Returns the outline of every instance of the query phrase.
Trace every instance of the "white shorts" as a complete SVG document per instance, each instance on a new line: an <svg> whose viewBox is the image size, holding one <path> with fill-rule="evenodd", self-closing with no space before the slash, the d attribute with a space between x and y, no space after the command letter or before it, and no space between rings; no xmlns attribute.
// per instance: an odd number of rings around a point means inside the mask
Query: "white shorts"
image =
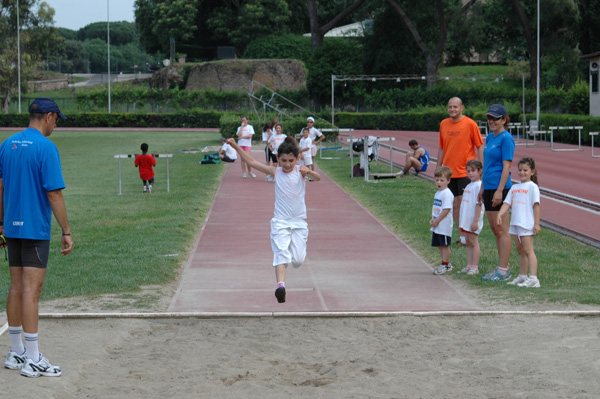
<svg viewBox="0 0 600 399"><path fill-rule="evenodd" d="M509 230L509 234L519 236L517 237L526 236L533 236L534 234L533 230L526 229L519 226L516 226L510 225Z"/></svg>
<svg viewBox="0 0 600 399"><path fill-rule="evenodd" d="M312 156L308 155L307 156L305 152L304 154L304 159L300 159L298 163L299 166L306 165L304 166L312 165L313 161L312 160ZM309 152L308 150L307 152Z"/></svg>
<svg viewBox="0 0 600 399"><path fill-rule="evenodd" d="M298 267L305 262L308 233L308 225L304 219L299 219L285 220L273 218L271 221L271 243L274 256L273 263L273 267L283 264L292 264L293 267Z"/></svg>

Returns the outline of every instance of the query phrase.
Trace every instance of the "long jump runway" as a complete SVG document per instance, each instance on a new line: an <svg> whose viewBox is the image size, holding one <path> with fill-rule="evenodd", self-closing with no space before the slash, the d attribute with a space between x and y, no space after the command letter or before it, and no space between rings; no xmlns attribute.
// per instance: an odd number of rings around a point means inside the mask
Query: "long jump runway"
<svg viewBox="0 0 600 399"><path fill-rule="evenodd" d="M215 197L212 208L181 277L180 286L169 308L170 312L372 312L411 311L453 311L480 310L479 306L461 293L444 276L434 276L430 266L320 170L322 181L307 183L307 205L309 232L307 262L298 268L289 267L286 276L287 302L279 305L274 297L275 281L269 235L274 202L274 188L272 183L265 183L263 173L257 173L257 178L241 179L241 165L237 162L228 166Z"/></svg>

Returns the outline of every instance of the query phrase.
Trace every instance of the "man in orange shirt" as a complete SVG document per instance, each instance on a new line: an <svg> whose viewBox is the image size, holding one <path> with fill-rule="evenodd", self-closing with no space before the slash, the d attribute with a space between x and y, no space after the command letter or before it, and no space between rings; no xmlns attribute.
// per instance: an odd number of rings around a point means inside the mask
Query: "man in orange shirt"
<svg viewBox="0 0 600 399"><path fill-rule="evenodd" d="M448 103L448 113L450 117L443 120L440 125L439 146L437 161L438 167L443 165L449 167L452 171L452 177L448 187L454 196L453 209L453 217L455 221L460 221L460 207L462 200L463 191L470 181L467 175L466 165L469 160L476 159L483 163L483 142L479 128L476 122L470 118L462 114L464 107L461 99L457 97L452 97ZM463 233L461 233L460 240L457 245L466 245L466 240Z"/></svg>

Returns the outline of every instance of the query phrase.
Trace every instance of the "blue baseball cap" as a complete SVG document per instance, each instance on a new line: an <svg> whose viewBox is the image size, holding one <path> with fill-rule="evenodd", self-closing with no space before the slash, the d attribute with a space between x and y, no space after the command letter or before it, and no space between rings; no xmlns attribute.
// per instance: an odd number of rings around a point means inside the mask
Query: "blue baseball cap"
<svg viewBox="0 0 600 399"><path fill-rule="evenodd" d="M486 115L490 115L494 117L506 117L507 115L507 111L505 107L503 105L499 104L494 104L492 105L491 105Z"/></svg>
<svg viewBox="0 0 600 399"><path fill-rule="evenodd" d="M39 113L44 114L49 112L56 113L63 119L68 119L60 110L57 104L49 98L41 97L34 100L29 107L29 114L35 113Z"/></svg>

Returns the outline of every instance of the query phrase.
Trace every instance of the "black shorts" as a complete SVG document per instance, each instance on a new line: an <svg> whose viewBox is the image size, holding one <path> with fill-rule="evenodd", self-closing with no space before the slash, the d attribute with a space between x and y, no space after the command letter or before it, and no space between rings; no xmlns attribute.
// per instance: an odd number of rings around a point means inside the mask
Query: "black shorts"
<svg viewBox="0 0 600 399"><path fill-rule="evenodd" d="M438 234L434 232L432 232L432 242L431 246L434 247L447 246L451 245L451 236L447 236Z"/></svg>
<svg viewBox="0 0 600 399"><path fill-rule="evenodd" d="M7 243L9 263L9 267L29 267L46 268L48 263L50 242L49 240L38 240L7 238L6 239Z"/></svg>
<svg viewBox="0 0 600 399"><path fill-rule="evenodd" d="M502 200L501 204L495 207L492 206L493 195L498 190L484 190L482 196L483 204L486 212L495 211L499 211L510 189L504 189L502 192Z"/></svg>
<svg viewBox="0 0 600 399"><path fill-rule="evenodd" d="M277 155L274 153L269 149L267 149L268 153L267 158L267 162L279 163L278 162Z"/></svg>
<svg viewBox="0 0 600 399"><path fill-rule="evenodd" d="M469 178L467 177L461 177L457 178L451 178L450 182L448 186L454 196L454 197L461 196L462 196L467 185L471 182Z"/></svg>

